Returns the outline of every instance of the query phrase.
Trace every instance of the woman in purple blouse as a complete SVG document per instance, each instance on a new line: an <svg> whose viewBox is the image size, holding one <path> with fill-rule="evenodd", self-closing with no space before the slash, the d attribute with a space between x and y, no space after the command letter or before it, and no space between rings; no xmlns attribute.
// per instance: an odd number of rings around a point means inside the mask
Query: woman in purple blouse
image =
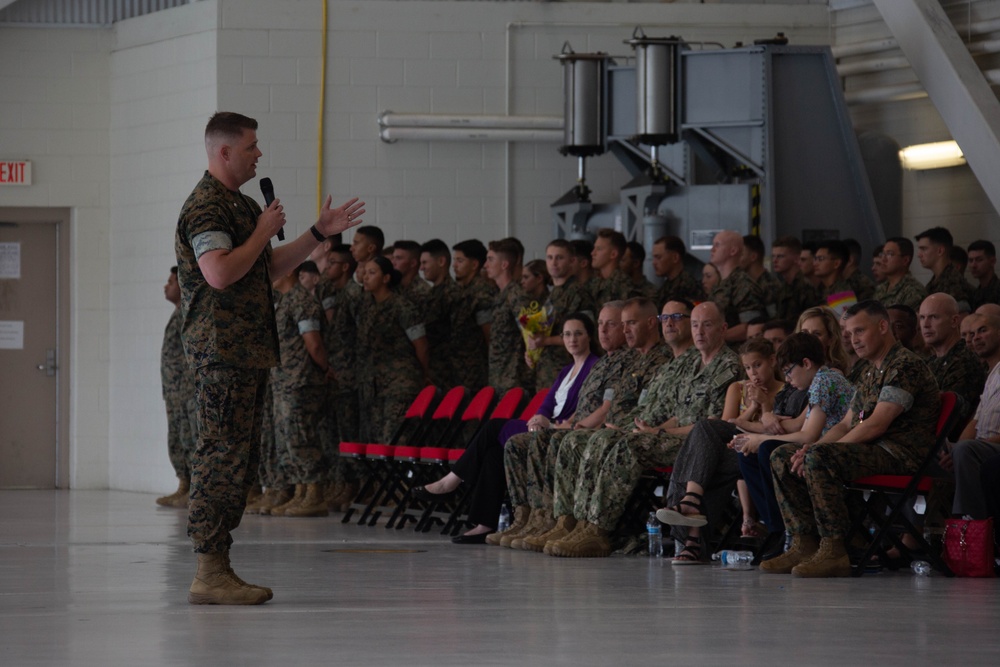
<svg viewBox="0 0 1000 667"><path fill-rule="evenodd" d="M463 481L474 484L469 509L469 520L476 525L464 534L453 538L453 542L460 544L484 544L486 535L496 530L497 520L506 490L503 462L503 447L508 439L516 434L526 432L530 423L545 427L569 420L575 412L580 389L598 357L591 351L596 340L594 324L590 317L581 313L574 313L565 320L561 335L565 346L574 361L562 369L538 411L529 421L496 419L486 422L469 444L460 459L456 461L451 472L441 479L425 486L413 487L411 496L424 501L440 500L452 496Z"/></svg>

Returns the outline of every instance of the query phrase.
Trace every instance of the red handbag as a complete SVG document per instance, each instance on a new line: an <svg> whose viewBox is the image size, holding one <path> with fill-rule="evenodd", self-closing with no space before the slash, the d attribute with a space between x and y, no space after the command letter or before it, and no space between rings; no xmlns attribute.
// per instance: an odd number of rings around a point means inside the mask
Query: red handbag
<svg viewBox="0 0 1000 667"><path fill-rule="evenodd" d="M943 548L942 559L957 577L994 577L994 547L993 518L984 520L973 520L951 519L946 521L943 539Z"/></svg>

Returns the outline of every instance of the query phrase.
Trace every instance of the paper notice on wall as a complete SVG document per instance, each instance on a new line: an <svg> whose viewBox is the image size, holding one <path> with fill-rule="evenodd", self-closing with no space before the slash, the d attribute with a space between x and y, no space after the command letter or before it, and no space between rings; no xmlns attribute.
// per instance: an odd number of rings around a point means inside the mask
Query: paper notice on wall
<svg viewBox="0 0 1000 667"><path fill-rule="evenodd" d="M21 259L21 246L20 242L5 242L0 244L0 279L21 279L20 265Z"/></svg>
<svg viewBox="0 0 1000 667"><path fill-rule="evenodd" d="M24 349L24 321L0 321L0 349L14 349L19 350Z"/></svg>

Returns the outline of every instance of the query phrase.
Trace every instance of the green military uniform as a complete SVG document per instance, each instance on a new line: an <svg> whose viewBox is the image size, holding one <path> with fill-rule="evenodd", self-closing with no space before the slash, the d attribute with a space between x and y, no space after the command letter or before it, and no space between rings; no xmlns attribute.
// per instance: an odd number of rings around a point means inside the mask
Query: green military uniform
<svg viewBox="0 0 1000 667"><path fill-rule="evenodd" d="M668 301L676 299L683 299L693 303L703 300L705 296L700 282L691 274L684 269L674 278L665 278L658 290L655 299L660 311Z"/></svg>
<svg viewBox="0 0 1000 667"><path fill-rule="evenodd" d="M574 497L573 515L608 530L613 530L624 510L628 499L644 472L652 468L672 465L683 442L684 437L652 433L619 433L603 442L593 439L587 446L597 448L599 455L584 456L584 460L599 461L599 467L581 471ZM683 360L674 371L665 375L657 386L651 386L650 391L656 390L656 397L648 406L646 414L661 423L670 417L676 417L680 426L689 426L701 419L721 416L728 386L742 376L743 372L738 355L724 345L707 365L702 365L700 353Z"/></svg>
<svg viewBox="0 0 1000 667"><path fill-rule="evenodd" d="M799 316L807 309L818 305L822 302L818 291L812 283L801 274L796 274L793 280L789 283L782 279L779 283L779 287L775 297L776 317L793 323L797 322Z"/></svg>
<svg viewBox="0 0 1000 667"><path fill-rule="evenodd" d="M431 285L427 293L423 311L429 350L429 369L431 382L436 386L442 388L451 388L454 384L451 354L451 326L449 308L458 285L449 274L441 284Z"/></svg>
<svg viewBox="0 0 1000 667"><path fill-rule="evenodd" d="M261 422L261 451L258 472L260 484L269 489L284 489L292 484L288 475L289 463L289 451L287 447L278 445L276 438L274 415L274 394L272 388L275 375L280 371L277 366L270 370L266 390ZM284 295L280 292L273 292L275 312Z"/></svg>
<svg viewBox="0 0 1000 667"><path fill-rule="evenodd" d="M828 286L820 284L819 291L822 303L834 310L839 318L846 309L858 301L857 297L846 279L838 279L832 284Z"/></svg>
<svg viewBox="0 0 1000 667"><path fill-rule="evenodd" d="M493 306L499 290L493 282L481 277L476 277L466 286L455 285L450 304L451 330L451 357L452 365L451 374L454 386L465 386L474 392L487 385L489 377L488 346L482 327L492 322Z"/></svg>
<svg viewBox="0 0 1000 667"><path fill-rule="evenodd" d="M545 309L551 309L554 320L550 336L560 335L566 317L575 312L584 312L594 319L594 303L591 297L577 282L571 275L563 285L553 286L545 303ZM557 345L546 346L542 349L540 358L534 369L535 375L535 386L539 388L551 387L563 367L572 362L572 358L561 343Z"/></svg>
<svg viewBox="0 0 1000 667"><path fill-rule="evenodd" d="M909 306L917 313L921 303L927 295L926 289L908 271L901 280L894 286L890 286L887 279L877 285L873 299L880 302L884 307L900 304Z"/></svg>
<svg viewBox="0 0 1000 667"><path fill-rule="evenodd" d="M497 294L492 311L489 347L489 385L495 388L501 395L515 386L528 390L533 389L532 374L525 361L525 344L516 320L521 308L527 304L527 298L522 288L513 281Z"/></svg>
<svg viewBox="0 0 1000 667"><path fill-rule="evenodd" d="M875 283L870 277L859 270L855 270L847 279L850 288L855 294L858 301L862 301L872 299L874 295L876 287Z"/></svg>
<svg viewBox="0 0 1000 667"><path fill-rule="evenodd" d="M928 295L941 292L949 294L954 297L961 307L970 305L973 289L954 265L949 262L938 276L933 277L927 284L926 289Z"/></svg>
<svg viewBox="0 0 1000 667"><path fill-rule="evenodd" d="M631 280L621 271L616 269L609 278L604 278L599 275L595 276L589 281L588 286L593 303L600 307L610 301L628 299L632 288Z"/></svg>
<svg viewBox="0 0 1000 667"><path fill-rule="evenodd" d="M178 222L175 243L184 319L183 336L186 357L196 373L196 392L199 412L197 448L191 460L192 474L188 526L188 532L197 553L219 553L227 551L232 542L230 532L240 524L249 490L255 483L260 451L260 428L268 369L278 364L278 348L268 267L272 252L269 244L241 279L222 290L210 287L199 269L198 260L205 252L231 249L244 245L254 232L261 209L253 199L230 190L207 172L182 207Z"/></svg>
<svg viewBox="0 0 1000 667"><path fill-rule="evenodd" d="M762 296L768 318L776 318L778 311L777 297L780 293L782 287L783 281L773 273L765 270L756 280L761 289Z"/></svg>
<svg viewBox="0 0 1000 667"><path fill-rule="evenodd" d="M722 280L709 297L718 307L723 314L728 327L733 327L765 315L766 311L763 294L760 285L756 282L741 268L736 268L727 277Z"/></svg>
<svg viewBox="0 0 1000 667"><path fill-rule="evenodd" d="M177 477L181 479L190 479L190 470L188 460L195 449L197 437L197 405L195 399L195 388L194 375L185 358L181 336L183 318L179 307L174 309L165 329L161 352L161 377L162 393L166 408L168 423L168 456Z"/></svg>
<svg viewBox="0 0 1000 667"><path fill-rule="evenodd" d="M357 322L361 300L364 296L362 287L350 279L341 289L328 282L317 286L317 293L326 316L326 324L323 328L324 340L330 366L334 373L334 380L327 383L326 402L324 410L326 424L321 434L329 466L330 481L343 484L353 482L356 477L351 460L339 457L339 442L357 442L360 437L356 358Z"/></svg>
<svg viewBox="0 0 1000 667"><path fill-rule="evenodd" d="M297 484L314 484L326 479L326 459L320 436L321 415L326 397L325 371L314 362L305 345L304 336L308 333L322 334L325 315L318 299L297 282L281 299L275 311L275 316L279 337L281 363L272 375L272 389L274 400L274 418L276 447L288 449L288 475L291 482Z"/></svg>
<svg viewBox="0 0 1000 667"><path fill-rule="evenodd" d="M504 467L512 506L528 504L533 508L552 510L552 468L558 446L551 446L554 439L558 442L566 431L555 429L544 429L515 435L508 440L504 448ZM601 358L595 363L581 388L573 421L577 422L591 414L613 395L614 384L619 380L635 352L629 349L620 349Z"/></svg>
<svg viewBox="0 0 1000 667"><path fill-rule="evenodd" d="M650 281L645 277L639 282L631 282L630 285L629 297L640 297L647 298L655 302L657 301L657 294L658 288Z"/></svg>
<svg viewBox="0 0 1000 667"><path fill-rule="evenodd" d="M984 285L977 285L973 290L971 296L970 307L974 310L987 303L1000 304L1000 279L994 272L990 277L989 281Z"/></svg>
<svg viewBox="0 0 1000 667"><path fill-rule="evenodd" d="M770 456L777 498L786 527L795 535L818 535L824 538L841 538L845 536L850 520L847 508L844 484L854 479L875 474L912 474L934 441L936 424L940 406L940 393L933 375L925 362L896 341L878 368L870 364L851 402L853 414L852 428L872 414L878 402L888 401L905 408L874 443L826 443L810 445L804 460L804 478L791 472L791 458L801 445L793 444L781 446Z"/></svg>
<svg viewBox="0 0 1000 667"><path fill-rule="evenodd" d="M358 379L362 412L362 435L366 442L387 442L400 423L409 405L423 386L423 372L412 343L426 335L423 320L412 302L393 293L380 304L369 296L364 298L357 326L358 367Z"/></svg>
<svg viewBox="0 0 1000 667"><path fill-rule="evenodd" d="M633 428L633 419L638 414L637 405L648 395L647 386L667 364L671 364L672 354L669 347L659 341L653 348L644 354L634 353L609 396L611 406L605 422L623 429ZM622 431L604 428L575 430L564 435L559 443L555 466L551 468L553 477L553 502L556 515L571 514L572 496L577 483L576 472L581 468L584 457L593 450L587 445L595 435L607 432L618 434Z"/></svg>
<svg viewBox="0 0 1000 667"><path fill-rule="evenodd" d="M967 348L964 340L959 339L944 356L938 357L932 353L924 359L937 381L940 391L950 391L959 395L964 401L962 413L963 418L974 414L986 381L987 370L982 360Z"/></svg>

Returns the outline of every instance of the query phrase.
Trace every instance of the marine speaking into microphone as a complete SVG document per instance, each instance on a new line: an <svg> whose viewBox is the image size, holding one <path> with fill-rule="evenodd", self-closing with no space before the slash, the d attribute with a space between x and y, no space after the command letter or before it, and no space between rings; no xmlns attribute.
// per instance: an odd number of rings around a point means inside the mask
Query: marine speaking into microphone
<svg viewBox="0 0 1000 667"><path fill-rule="evenodd" d="M275 198L273 183L270 178L266 177L260 180L260 186L265 202L265 207L269 207ZM279 241L284 241L285 237L283 227L277 231L277 237Z"/></svg>

